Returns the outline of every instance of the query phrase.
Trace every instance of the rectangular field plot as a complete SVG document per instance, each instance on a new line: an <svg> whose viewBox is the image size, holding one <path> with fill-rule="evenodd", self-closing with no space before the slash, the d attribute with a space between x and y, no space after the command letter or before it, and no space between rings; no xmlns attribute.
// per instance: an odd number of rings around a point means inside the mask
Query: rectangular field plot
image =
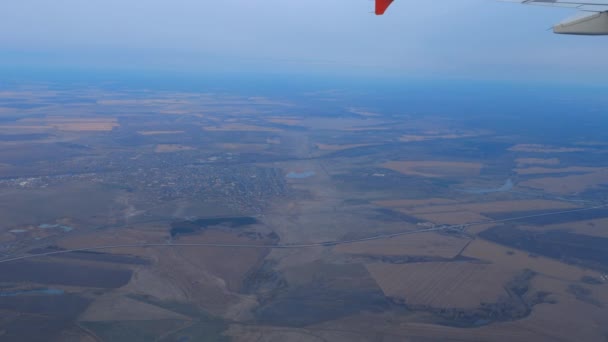
<svg viewBox="0 0 608 342"><path fill-rule="evenodd" d="M491 302L496 301L498 297L505 294L504 285L513 275L513 273L503 271L493 265L464 262L426 262L396 265L390 264L368 264L367 268L387 296L402 299L409 305L449 308L473 308L479 306L481 302Z"/></svg>

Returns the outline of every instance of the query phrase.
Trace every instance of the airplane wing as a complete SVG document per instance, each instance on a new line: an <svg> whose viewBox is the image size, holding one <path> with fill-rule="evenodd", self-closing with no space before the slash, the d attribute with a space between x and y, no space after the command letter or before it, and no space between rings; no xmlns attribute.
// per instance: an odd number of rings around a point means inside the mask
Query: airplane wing
<svg viewBox="0 0 608 342"><path fill-rule="evenodd" d="M580 11L584 14L575 18L564 21L554 26L553 31L559 34L588 35L608 35L608 0L502 0L504 1L522 3L522 4L572 8ZM382 16L394 0L376 0L376 4L375 13Z"/></svg>
<svg viewBox="0 0 608 342"><path fill-rule="evenodd" d="M552 27L554 32L560 34L587 35L608 35L608 0L526 0L524 1L516 1L524 4L571 8L576 9L583 12L583 14L573 19L566 20ZM585 11L589 13L584 14Z"/></svg>
<svg viewBox="0 0 608 342"><path fill-rule="evenodd" d="M375 11L376 15L380 15L384 14L387 9L392 3L395 0L376 0L375 7Z"/></svg>

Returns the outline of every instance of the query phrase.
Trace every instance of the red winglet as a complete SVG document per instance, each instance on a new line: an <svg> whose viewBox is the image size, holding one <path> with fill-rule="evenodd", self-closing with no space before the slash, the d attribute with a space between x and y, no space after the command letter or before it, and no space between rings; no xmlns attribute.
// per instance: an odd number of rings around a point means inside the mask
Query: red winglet
<svg viewBox="0 0 608 342"><path fill-rule="evenodd" d="M391 4L394 0L376 0L375 7L375 11L376 15L382 15Z"/></svg>

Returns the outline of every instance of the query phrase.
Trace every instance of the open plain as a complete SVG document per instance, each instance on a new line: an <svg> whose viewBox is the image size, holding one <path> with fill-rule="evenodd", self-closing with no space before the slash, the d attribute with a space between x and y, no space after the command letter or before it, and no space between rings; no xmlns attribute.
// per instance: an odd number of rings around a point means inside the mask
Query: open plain
<svg viewBox="0 0 608 342"><path fill-rule="evenodd" d="M0 339L106 341L364 341L493 340L516 341L599 340L608 336L608 209L605 201L608 161L603 144L576 144L581 134L533 136L485 121L482 114L449 117L439 114L413 115L371 103L357 103L358 96L341 93L272 97L213 92L149 90L142 92L119 88L85 88L77 90L51 86L15 87L0 93ZM31 334L32 325L40 326L44 334Z"/></svg>

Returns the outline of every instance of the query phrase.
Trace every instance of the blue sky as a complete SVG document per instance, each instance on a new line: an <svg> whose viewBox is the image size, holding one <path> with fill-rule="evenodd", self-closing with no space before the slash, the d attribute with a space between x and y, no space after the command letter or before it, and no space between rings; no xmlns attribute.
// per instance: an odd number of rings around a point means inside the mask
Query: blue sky
<svg viewBox="0 0 608 342"><path fill-rule="evenodd" d="M0 13L0 63L7 67L60 67L73 66L89 68L148 69L192 71L303 72L394 75L421 77L489 79L539 79L583 82L601 80L607 72L608 38L559 36L546 31L550 26L573 14L571 10L525 6L488 0L397 0L385 17L371 15L374 3L369 0L195 0L20 0L3 2Z"/></svg>

